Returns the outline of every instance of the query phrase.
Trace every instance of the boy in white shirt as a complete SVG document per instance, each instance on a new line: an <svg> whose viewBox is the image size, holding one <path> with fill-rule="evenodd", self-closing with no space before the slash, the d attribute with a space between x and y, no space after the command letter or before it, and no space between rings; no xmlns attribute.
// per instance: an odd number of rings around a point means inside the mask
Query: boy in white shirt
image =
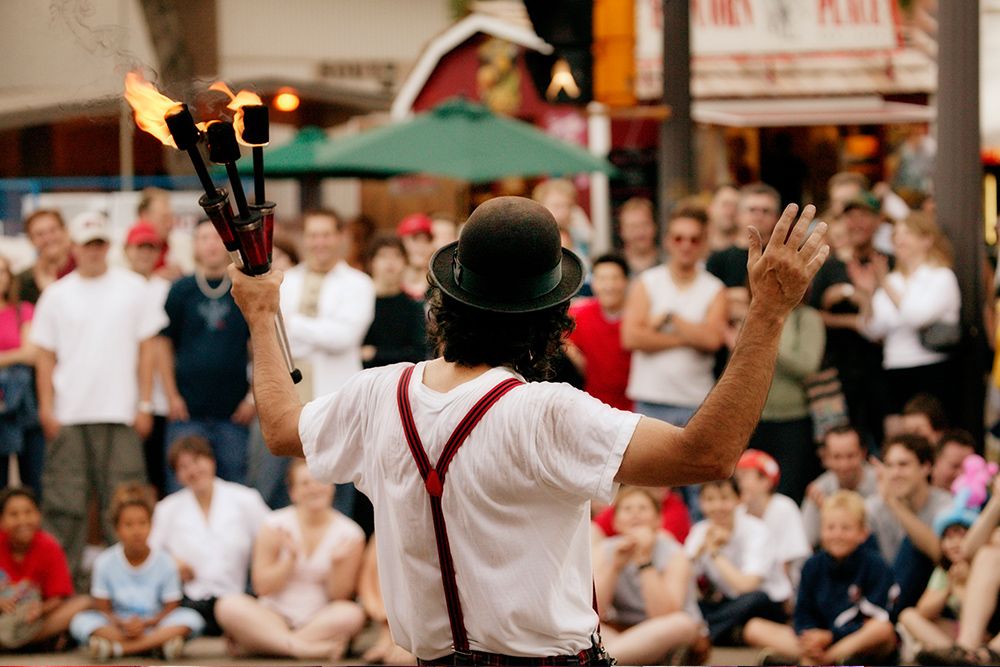
<svg viewBox="0 0 1000 667"><path fill-rule="evenodd" d="M738 462L735 475L739 485L743 511L762 520L767 526L770 542L793 586L797 588L802 565L812 553L805 531L802 515L798 507L790 497L773 492L780 477L780 469L776 460L765 452L754 449L747 449Z"/></svg>
<svg viewBox="0 0 1000 667"><path fill-rule="evenodd" d="M699 578L702 595L699 606L709 627L709 635L713 645L727 639L734 628L758 617L779 622L785 622L788 617L784 604L792 597L792 586L776 556L766 524L761 520L746 513L737 511L740 501L739 487L735 477L703 484L699 494L700 509L706 518L693 527L685 543L685 550L694 563L695 576Z"/></svg>

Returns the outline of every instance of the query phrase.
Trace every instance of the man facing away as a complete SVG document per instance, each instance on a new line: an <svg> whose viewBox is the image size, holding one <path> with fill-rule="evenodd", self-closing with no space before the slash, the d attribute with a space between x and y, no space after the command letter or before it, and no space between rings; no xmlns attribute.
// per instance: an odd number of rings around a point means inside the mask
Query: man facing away
<svg viewBox="0 0 1000 667"><path fill-rule="evenodd" d="M797 209L789 206L778 227L780 240L763 251L760 236L754 237L749 250L750 282L755 298L726 373L685 429L615 409L565 384L522 381L543 375L569 324L565 308L583 281L582 260L561 247L556 222L542 206L518 197L500 197L484 203L470 216L460 240L439 250L432 260L430 318L441 357L415 365L399 364L356 374L341 390L302 406L284 368L272 320L279 306L280 273L250 280L231 270L235 297L250 326L255 360L254 387L266 441L275 454L305 456L315 476L326 481L354 480L375 504L380 581L394 639L425 664L537 664L609 664L599 644L590 559L590 498L609 501L618 483L658 486L686 484L730 476L756 422L772 375L782 323L829 251L822 243L823 225L801 246L815 209L808 207L786 243Z"/></svg>

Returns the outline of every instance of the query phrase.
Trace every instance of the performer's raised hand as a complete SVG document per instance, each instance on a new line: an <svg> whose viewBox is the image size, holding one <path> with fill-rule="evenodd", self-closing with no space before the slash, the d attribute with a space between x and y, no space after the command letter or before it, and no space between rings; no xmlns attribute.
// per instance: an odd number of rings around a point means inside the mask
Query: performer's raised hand
<svg viewBox="0 0 1000 667"><path fill-rule="evenodd" d="M810 282L829 255L829 247L824 241L827 225L821 221L803 243L809 226L817 212L813 205L806 205L797 220L798 206L790 203L785 209L771 235L770 240L765 248L759 231L754 227L749 228L750 238L748 265L749 284L753 300L780 316L784 316L799 304Z"/></svg>

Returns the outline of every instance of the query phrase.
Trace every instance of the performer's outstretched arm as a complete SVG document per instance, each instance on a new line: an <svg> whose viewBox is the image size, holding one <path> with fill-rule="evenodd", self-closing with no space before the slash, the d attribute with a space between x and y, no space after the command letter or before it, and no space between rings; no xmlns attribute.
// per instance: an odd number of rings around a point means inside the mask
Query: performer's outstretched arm
<svg viewBox="0 0 1000 667"><path fill-rule="evenodd" d="M234 286L233 295L249 327L253 354L253 392L264 440L271 452L276 455L304 457L298 427L302 405L288 372L280 348L274 323L274 319L279 307L279 288L284 276L282 272L274 270L264 276L248 277L232 265L227 269ZM237 285L245 285L248 289L241 290Z"/></svg>
<svg viewBox="0 0 1000 667"><path fill-rule="evenodd" d="M809 283L827 257L830 248L822 242L827 225L820 223L803 245L807 229L815 214L815 207L806 206L796 225L797 205L788 205L778 223L767 247L763 252L759 234L752 228L748 266L750 287L753 297L742 331L724 374L686 427L681 429L654 419L642 418L623 457L616 480L625 483L652 486L672 486L723 478L731 475L757 424L771 383L782 327L787 314L799 304Z"/></svg>

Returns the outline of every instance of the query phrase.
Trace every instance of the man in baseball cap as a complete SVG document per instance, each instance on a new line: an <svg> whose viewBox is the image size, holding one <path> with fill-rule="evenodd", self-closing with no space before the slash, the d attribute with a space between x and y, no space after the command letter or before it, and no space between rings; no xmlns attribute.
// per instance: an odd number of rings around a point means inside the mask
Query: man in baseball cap
<svg viewBox="0 0 1000 667"><path fill-rule="evenodd" d="M90 211L79 214L71 219L69 227L70 237L74 244L81 246L97 241L110 243L110 236L107 219L102 213Z"/></svg>
<svg viewBox="0 0 1000 667"><path fill-rule="evenodd" d="M500 197L485 202L472 213L459 240L440 249L431 260L430 328L438 359L366 370L352 378L340 391L301 406L282 361L274 331L281 275L276 272L255 280L230 269L234 296L250 327L254 354L254 390L266 441L274 454L304 456L313 474L325 483L352 480L373 501L379 534L377 553L389 624L395 641L425 664L566 665L611 664L601 646L590 562L590 498L610 501L619 483L671 486L729 477L757 421L771 380L781 327L830 250L822 242L825 224L806 240L806 229L816 210L809 205L796 225L797 206L787 207L766 250L758 233L750 237L749 280L755 298L724 376L685 429L610 407L567 384L530 381L547 377L549 362L571 325L566 308L584 280L581 259L561 246L557 222L542 205L520 197Z"/></svg>

